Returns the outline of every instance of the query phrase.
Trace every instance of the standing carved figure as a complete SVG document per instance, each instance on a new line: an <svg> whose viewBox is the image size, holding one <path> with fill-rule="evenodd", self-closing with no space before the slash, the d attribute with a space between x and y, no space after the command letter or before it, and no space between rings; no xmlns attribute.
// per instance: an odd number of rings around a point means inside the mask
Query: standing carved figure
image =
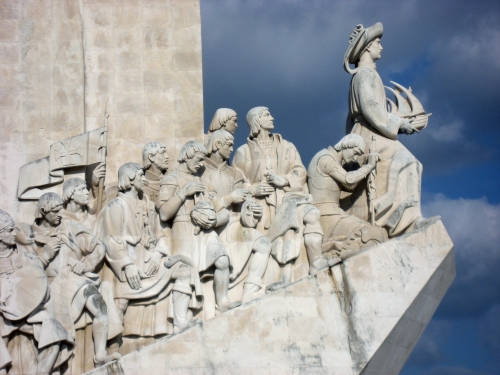
<svg viewBox="0 0 500 375"><path fill-rule="evenodd" d="M207 185L213 186L218 198L226 208L230 209L231 220L227 225L216 228L225 247L230 257L232 269L230 289L238 288L239 292L243 283L243 290L241 298L243 303L253 299L262 287L262 279L266 270L271 250L271 244L265 235L255 229L258 222L262 215L262 206L256 203L251 197L250 191L245 188L248 184L239 170L229 165L228 161L233 150L234 138L227 130L220 129L210 134L207 143L208 158L205 159L205 170L201 177L201 181Z"/></svg>
<svg viewBox="0 0 500 375"><path fill-rule="evenodd" d="M142 152L143 166L146 182L144 188L144 194L146 194L152 202L156 203L160 188L160 183L163 177L168 172L168 166L169 158L166 147L163 143L157 142L150 142L144 146Z"/></svg>
<svg viewBox="0 0 500 375"><path fill-rule="evenodd" d="M364 153L365 145L363 138L356 134L350 134L342 138L335 147L329 147L318 152L311 161L308 170L308 185L314 204L321 211L321 224L324 232L323 245L323 252L329 252L333 255L339 255L341 251L358 250L385 241L387 237L387 233L384 228L373 226L355 216L346 214L339 205L342 190L352 190L370 174L375 169L378 154L372 153L368 155L368 163L357 170L347 172L342 165L354 162Z"/></svg>
<svg viewBox="0 0 500 375"><path fill-rule="evenodd" d="M54 318L52 305L50 299L50 292L48 280L45 274L44 266L54 257L59 250L58 246L46 247L43 252L37 255L31 246L17 246L14 229L14 222L7 212L0 210L0 331L2 338L0 345L0 374L8 374L12 369L14 373L49 374L67 361L72 353L74 345L73 339L59 321ZM36 353L36 363L29 363L29 354L34 346ZM15 353L23 353L22 357L9 354L8 348L16 348ZM22 333L31 337L30 342L17 334Z"/></svg>
<svg viewBox="0 0 500 375"><path fill-rule="evenodd" d="M192 259L199 273L213 272L215 291L215 297L219 312L224 312L239 305L239 302L231 303L228 297L228 291L230 275L230 262L229 257L214 228L226 224L229 220L229 213L216 199L212 200L213 188L206 186L199 180L207 153L205 146L197 141L189 141L182 148L178 159L179 165L176 170L168 173L162 180L157 206L162 221L172 221L172 254L179 254ZM212 201L216 204L217 210L210 202Z"/></svg>
<svg viewBox="0 0 500 375"><path fill-rule="evenodd" d="M151 337L168 334L176 333L186 328L191 317L188 310L200 308L197 296L201 295L197 272L190 265L190 261L185 259L170 259L169 247L162 244L153 232L155 221L158 217L155 213L155 206L143 192L145 181L143 169L138 163L128 163L121 166L118 171L118 196L104 207L97 219L93 231L104 242L106 249L106 264L103 277L103 292L108 304L117 308L121 324L124 328L119 327L122 336ZM112 344L114 348L121 343L116 338Z"/></svg>
<svg viewBox="0 0 500 375"><path fill-rule="evenodd" d="M263 216L257 227L263 234L267 231L286 193L291 192L307 191L306 179L308 174L302 163L298 152L293 144L285 140L278 134L270 133L274 128L274 120L267 107L255 107L247 113L247 123L250 129L250 134L245 145L238 148L233 159L233 166L239 170L250 184L249 188L255 198L264 208Z"/></svg>
<svg viewBox="0 0 500 375"><path fill-rule="evenodd" d="M320 216L319 210L313 206L306 183L307 173L298 152L293 144L285 140L278 134L270 133L274 128L274 120L267 107L255 107L247 113L247 122L251 132L246 144L236 150L233 162L234 167L240 170L249 184L249 188L258 203L263 206L262 218L257 225L257 229L266 235L273 244L272 255L277 264L270 264L265 279L268 283L267 290L272 290L333 265L323 257L321 249L323 234L319 220Z"/></svg>
<svg viewBox="0 0 500 375"><path fill-rule="evenodd" d="M387 109L387 102L384 85L376 69L375 61L380 59L383 48L380 42L383 32L382 23L377 23L365 29L361 24L356 28L350 38L350 43L344 58L344 69L352 75L349 97L349 113L346 126L346 132L360 135L364 140L367 149L374 134L377 140L377 150L380 156L376 181L377 198L373 201L377 225L386 227L391 237L424 225L427 220L422 218L420 205L422 164L398 141L398 134L412 134L421 128L415 124L422 122L420 118L409 118L396 115ZM353 193L351 204L347 206L351 213L366 221L369 219L366 193L362 188ZM349 64L355 64L355 68L351 69Z"/></svg>
<svg viewBox="0 0 500 375"><path fill-rule="evenodd" d="M106 171L104 163L100 163L93 171L92 180L92 184L91 195L87 187L86 182L80 178L72 178L68 179L63 183L62 190L62 198L64 202L64 209L62 212L63 217L73 220L78 222L86 228L90 230L97 214L98 204L97 204L99 184L104 177ZM106 196L102 196L102 200L105 200Z"/></svg>
<svg viewBox="0 0 500 375"><path fill-rule="evenodd" d="M108 355L106 348L109 325L106 305L98 289L100 281L99 275L92 273L103 259L105 254L105 248L101 241L80 224L75 221L62 218L63 201L56 193L46 193L41 196L37 204L35 221L33 225L34 239L38 255L50 248L60 249L54 258L45 264L47 276L49 280L51 289L51 297L54 303L55 316L74 337L76 329L82 328L91 323L95 354L94 361L97 367L120 357L117 353ZM90 313L92 320L88 319L86 312Z"/></svg>

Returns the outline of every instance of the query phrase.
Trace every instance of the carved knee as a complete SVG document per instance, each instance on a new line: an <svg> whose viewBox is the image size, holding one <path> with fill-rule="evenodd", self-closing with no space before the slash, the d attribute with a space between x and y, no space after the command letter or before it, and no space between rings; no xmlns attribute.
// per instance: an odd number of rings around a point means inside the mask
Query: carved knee
<svg viewBox="0 0 500 375"><path fill-rule="evenodd" d="M223 270L229 268L229 263L230 265L229 258L226 256L222 256L218 258L215 263L215 267L220 270Z"/></svg>
<svg viewBox="0 0 500 375"><path fill-rule="evenodd" d="M315 207L311 205L306 209L307 211L305 215L303 220L304 224L316 224L320 222L321 214L320 210Z"/></svg>
<svg viewBox="0 0 500 375"><path fill-rule="evenodd" d="M84 294L86 298L92 305L94 311L90 312L96 317L101 317L107 315L107 306L102 296L94 286L90 285L85 289Z"/></svg>

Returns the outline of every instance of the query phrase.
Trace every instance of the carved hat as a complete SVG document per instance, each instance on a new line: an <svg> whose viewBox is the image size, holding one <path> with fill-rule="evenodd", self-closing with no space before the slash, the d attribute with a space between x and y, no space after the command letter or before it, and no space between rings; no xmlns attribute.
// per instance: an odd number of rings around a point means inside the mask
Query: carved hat
<svg viewBox="0 0 500 375"><path fill-rule="evenodd" d="M8 227L13 226L14 226L14 222L11 216L6 212L0 209L0 231L1 231Z"/></svg>
<svg viewBox="0 0 500 375"><path fill-rule="evenodd" d="M349 64L355 64L359 60L360 56L363 51L371 42L377 38L381 38L383 34L383 27L382 23L378 22L368 28L364 28L361 24L357 25L353 32L350 36L349 45L345 54L344 61L344 69L349 73L353 74L358 70L354 69L355 70L350 69Z"/></svg>

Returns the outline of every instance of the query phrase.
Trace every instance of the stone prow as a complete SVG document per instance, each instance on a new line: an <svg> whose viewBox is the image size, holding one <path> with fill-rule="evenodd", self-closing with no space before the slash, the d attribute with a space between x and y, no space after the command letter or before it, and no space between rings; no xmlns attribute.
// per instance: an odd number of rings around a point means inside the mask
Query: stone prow
<svg viewBox="0 0 500 375"><path fill-rule="evenodd" d="M298 281L280 290L262 297L208 321L196 323L193 327L122 357L118 362L96 369L88 374L206 374L332 374L347 375L398 374L403 366L453 280L455 276L453 245L441 221L437 220L428 226L357 254L345 260L341 265Z"/></svg>

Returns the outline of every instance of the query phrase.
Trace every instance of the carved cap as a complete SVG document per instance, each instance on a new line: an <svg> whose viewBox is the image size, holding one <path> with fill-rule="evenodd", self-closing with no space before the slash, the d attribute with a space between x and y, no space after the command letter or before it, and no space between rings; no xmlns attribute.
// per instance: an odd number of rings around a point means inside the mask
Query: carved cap
<svg viewBox="0 0 500 375"><path fill-rule="evenodd" d="M1 231L8 227L13 226L14 226L14 222L11 216L6 212L0 209L0 231Z"/></svg>
<svg viewBox="0 0 500 375"><path fill-rule="evenodd" d="M350 36L349 43L344 59L344 68L348 73L354 74L357 70L351 70L348 64L355 64L359 59L361 53L365 48L370 43L377 38L381 38L383 34L383 27L382 23L378 22L368 28L364 28L361 24L357 25L353 32Z"/></svg>

